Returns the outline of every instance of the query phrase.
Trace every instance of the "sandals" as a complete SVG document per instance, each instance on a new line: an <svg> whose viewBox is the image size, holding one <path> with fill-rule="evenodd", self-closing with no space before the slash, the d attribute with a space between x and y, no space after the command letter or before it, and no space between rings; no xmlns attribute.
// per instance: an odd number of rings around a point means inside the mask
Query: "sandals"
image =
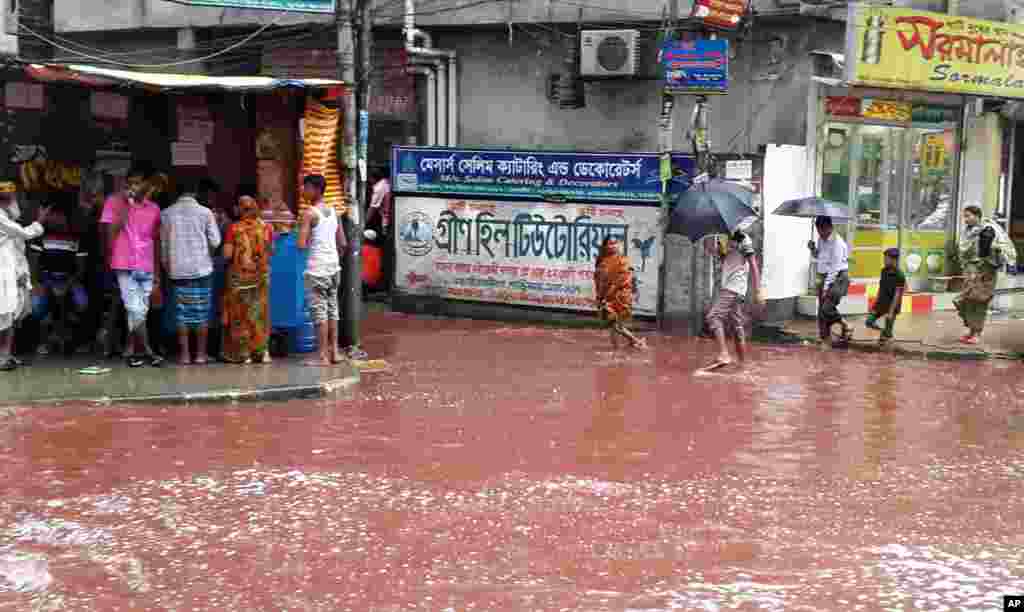
<svg viewBox="0 0 1024 612"><path fill-rule="evenodd" d="M158 355L151 355L147 357L133 356L127 359L128 368L138 368L147 365L147 364L154 368L158 368L162 367L165 361L164 358Z"/></svg>
<svg viewBox="0 0 1024 612"><path fill-rule="evenodd" d="M14 359L8 359L1 364L0 365L0 372L8 372L16 370L19 366Z"/></svg>
<svg viewBox="0 0 1024 612"><path fill-rule="evenodd" d="M959 341L961 344L970 345L978 345L979 341L978 337L968 334L960 338Z"/></svg>

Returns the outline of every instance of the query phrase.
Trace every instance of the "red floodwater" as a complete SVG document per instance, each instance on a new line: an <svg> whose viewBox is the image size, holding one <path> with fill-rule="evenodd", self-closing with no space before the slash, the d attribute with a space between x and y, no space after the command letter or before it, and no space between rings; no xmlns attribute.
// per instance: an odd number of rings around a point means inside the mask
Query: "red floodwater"
<svg viewBox="0 0 1024 612"><path fill-rule="evenodd" d="M374 315L365 345L392 366L388 372L369 373L349 397L331 401L218 407L84 406L0 408L0 610L532 611L795 610L995 610L1005 594L1024 593L1024 504L1018 490L1024 470L1024 378L1017 363L925 362L799 347L757 347L747 370L694 375L714 353L710 343L655 337L650 354L613 354L603 333Z"/></svg>

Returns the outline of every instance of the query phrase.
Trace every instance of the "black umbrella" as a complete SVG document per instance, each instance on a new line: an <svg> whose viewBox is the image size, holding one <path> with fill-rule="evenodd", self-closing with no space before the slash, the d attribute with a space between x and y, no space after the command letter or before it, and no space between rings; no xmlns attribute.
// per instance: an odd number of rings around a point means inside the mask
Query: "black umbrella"
<svg viewBox="0 0 1024 612"><path fill-rule="evenodd" d="M667 233L684 235L694 243L707 235L730 234L743 224L757 218L757 213L753 207L753 192L737 184L717 179L694 187L680 195L670 218Z"/></svg>
<svg viewBox="0 0 1024 612"><path fill-rule="evenodd" d="M847 220L851 218L848 206L818 197L809 197L786 201L777 208L772 214L781 216L807 218L824 217L840 220Z"/></svg>

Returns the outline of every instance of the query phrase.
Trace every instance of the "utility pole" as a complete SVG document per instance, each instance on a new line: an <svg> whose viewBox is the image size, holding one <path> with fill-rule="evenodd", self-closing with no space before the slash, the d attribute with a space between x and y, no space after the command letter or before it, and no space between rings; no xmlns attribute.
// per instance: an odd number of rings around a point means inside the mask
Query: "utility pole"
<svg viewBox="0 0 1024 612"><path fill-rule="evenodd" d="M362 317L362 305L361 252L363 228L362 217L366 202L368 128L369 118L370 60L372 44L372 24L370 12L370 0L337 0L335 10L338 38L338 61L341 80L351 85L351 95L343 97L343 108L346 180L350 205L345 222L349 245L344 255L341 301L343 320L341 342L351 359L365 359L366 355L359 346ZM346 13L341 12L343 2L348 4Z"/></svg>

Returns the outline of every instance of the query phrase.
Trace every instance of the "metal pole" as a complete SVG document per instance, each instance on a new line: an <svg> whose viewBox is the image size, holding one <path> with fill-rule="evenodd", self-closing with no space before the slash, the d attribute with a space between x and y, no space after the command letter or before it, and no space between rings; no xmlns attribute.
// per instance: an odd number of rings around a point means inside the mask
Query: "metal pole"
<svg viewBox="0 0 1024 612"><path fill-rule="evenodd" d="M362 317L361 249L363 228L362 217L366 200L370 58L372 42L372 25L368 0L349 0L348 20L341 18L340 0L336 8L339 36L339 58L341 62L342 79L352 84L351 95L346 98L344 121L348 155L346 162L350 206L345 222L349 244L344 257L342 308L344 312L341 341L351 359L364 359L366 355L359 346ZM353 50L346 55L345 48Z"/></svg>

